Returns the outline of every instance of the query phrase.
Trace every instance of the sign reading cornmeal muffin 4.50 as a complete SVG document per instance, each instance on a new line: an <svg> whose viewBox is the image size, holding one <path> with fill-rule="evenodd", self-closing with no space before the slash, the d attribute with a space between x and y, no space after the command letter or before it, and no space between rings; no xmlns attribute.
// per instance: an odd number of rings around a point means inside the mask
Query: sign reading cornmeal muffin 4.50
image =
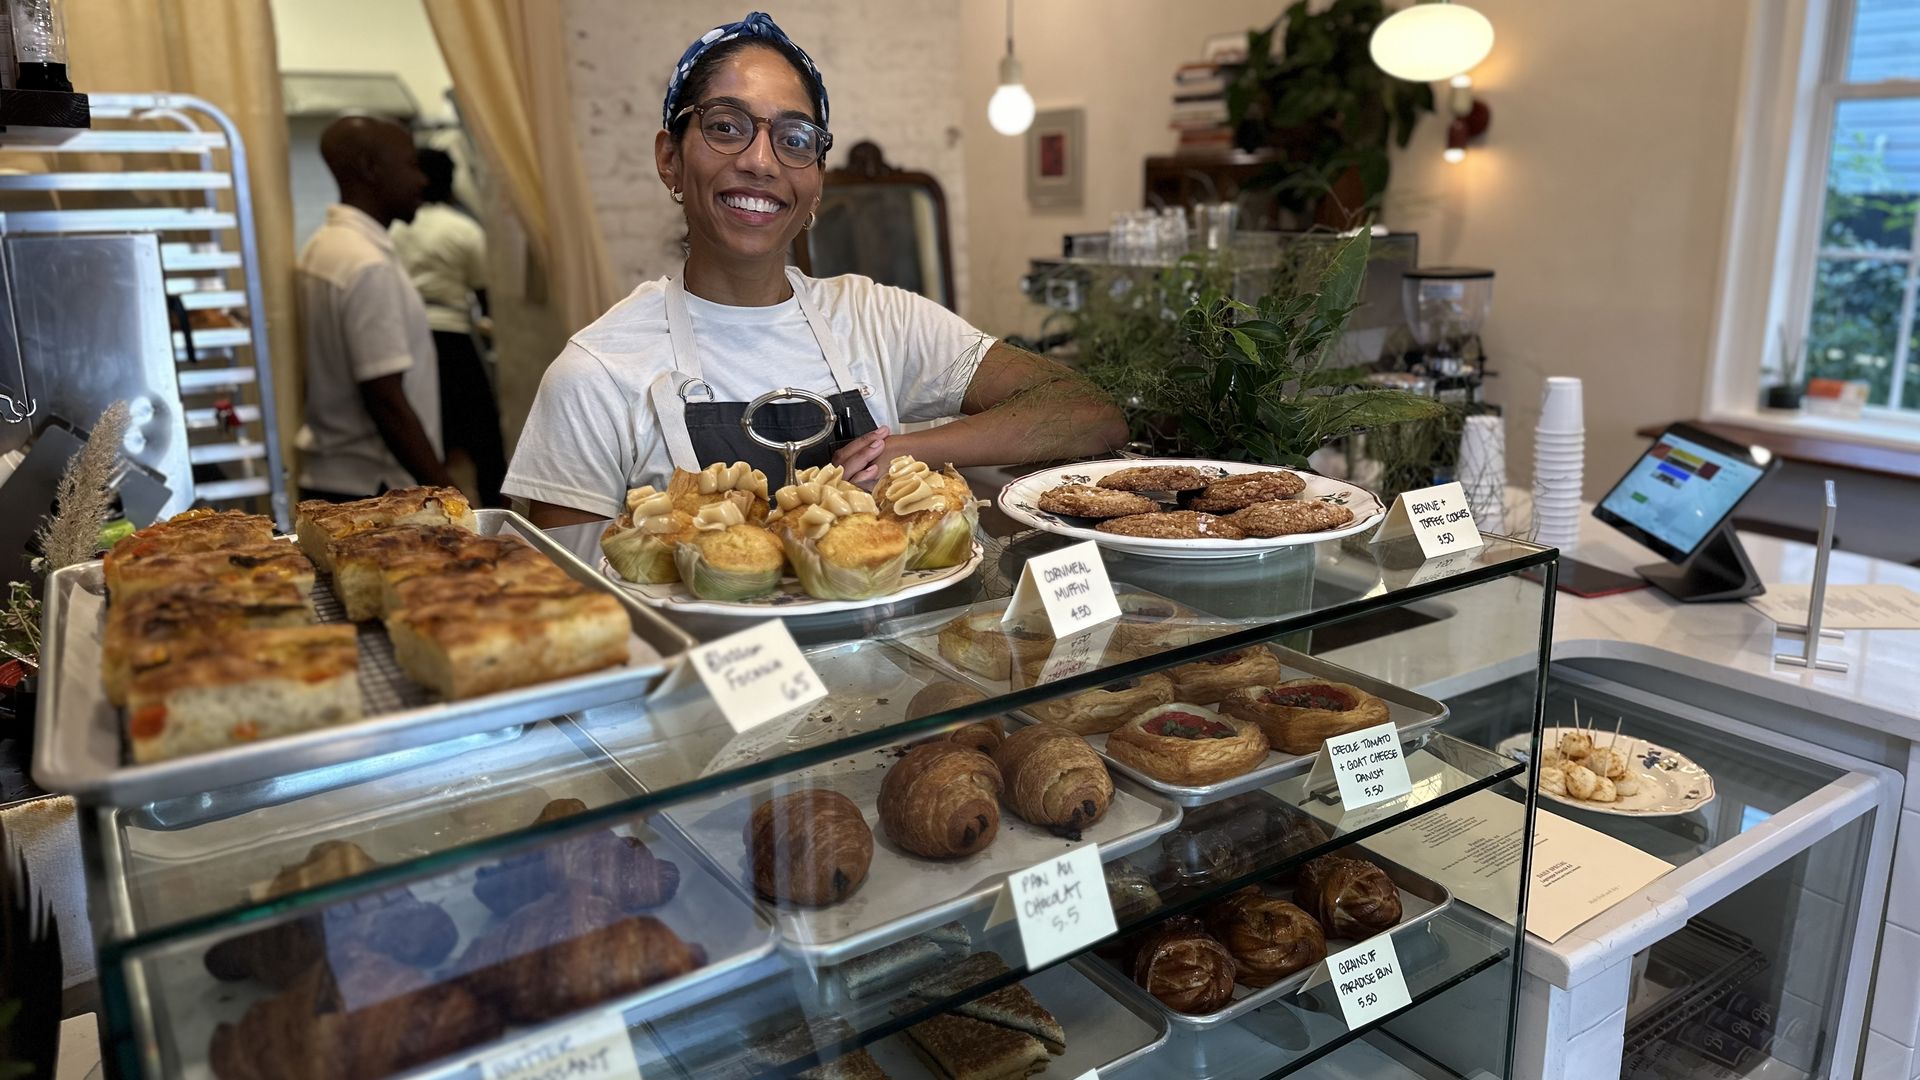
<svg viewBox="0 0 1920 1080"><path fill-rule="evenodd" d="M690 653L689 661L729 723L736 731L745 732L785 713L811 704L827 696L827 690L802 654L783 621L772 620L701 645Z"/></svg>
<svg viewBox="0 0 1920 1080"><path fill-rule="evenodd" d="M1097 544L1088 540L1029 558L1016 590L1007 607L1003 621L1011 621L1037 608L1044 609L1055 639L1065 639L1082 630L1120 617L1121 611Z"/></svg>

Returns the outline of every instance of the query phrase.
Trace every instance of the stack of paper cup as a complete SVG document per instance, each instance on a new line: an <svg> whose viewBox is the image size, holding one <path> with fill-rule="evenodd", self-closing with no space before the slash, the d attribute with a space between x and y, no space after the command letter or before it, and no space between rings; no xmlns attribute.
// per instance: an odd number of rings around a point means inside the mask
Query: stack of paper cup
<svg viewBox="0 0 1920 1080"><path fill-rule="evenodd" d="M1496 415L1474 415L1466 418L1459 455L1457 473L1477 525L1482 532L1505 534L1507 530L1504 513L1506 471L1503 418Z"/></svg>
<svg viewBox="0 0 1920 1080"><path fill-rule="evenodd" d="M1580 517L1584 463L1584 431L1582 381L1576 377L1557 376L1546 379L1539 422L1535 434L1535 464L1533 494L1534 541L1547 546L1570 548L1576 544Z"/></svg>

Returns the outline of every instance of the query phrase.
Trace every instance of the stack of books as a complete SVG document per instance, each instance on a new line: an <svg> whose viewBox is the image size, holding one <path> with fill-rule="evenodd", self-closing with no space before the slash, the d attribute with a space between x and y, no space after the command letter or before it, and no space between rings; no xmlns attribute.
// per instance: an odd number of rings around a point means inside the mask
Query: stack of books
<svg viewBox="0 0 1920 1080"><path fill-rule="evenodd" d="M1222 64L1199 61L1182 64L1175 72L1171 126L1178 134L1178 151L1231 148L1233 139L1225 97L1229 72Z"/></svg>

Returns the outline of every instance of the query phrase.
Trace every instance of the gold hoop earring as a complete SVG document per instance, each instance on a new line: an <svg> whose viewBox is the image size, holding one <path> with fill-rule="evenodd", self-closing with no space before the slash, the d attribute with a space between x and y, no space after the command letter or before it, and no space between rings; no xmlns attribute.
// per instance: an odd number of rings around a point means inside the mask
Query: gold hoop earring
<svg viewBox="0 0 1920 1080"><path fill-rule="evenodd" d="M675 203L680 204L684 203L684 194L679 188L674 187L670 189L670 196Z"/></svg>
<svg viewBox="0 0 1920 1080"><path fill-rule="evenodd" d="M811 230L814 226L818 217L814 211L810 211L807 219L803 226L803 230Z"/></svg>

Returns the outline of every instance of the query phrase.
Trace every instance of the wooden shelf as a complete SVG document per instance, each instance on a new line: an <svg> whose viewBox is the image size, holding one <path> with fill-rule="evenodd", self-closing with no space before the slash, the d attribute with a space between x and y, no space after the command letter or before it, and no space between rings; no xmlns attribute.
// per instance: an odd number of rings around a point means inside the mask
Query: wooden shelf
<svg viewBox="0 0 1920 1080"><path fill-rule="evenodd" d="M92 125L88 96L80 93L26 90L6 88L0 90L0 131L11 131L18 128L35 129L86 129Z"/></svg>
<svg viewBox="0 0 1920 1080"><path fill-rule="evenodd" d="M1721 421L1696 420L1686 422L1733 441L1762 446L1783 459L1830 467L1848 469L1908 480L1920 479L1920 451L1850 441L1814 433L1794 433ZM1652 438L1664 431L1666 424L1644 426L1636 433L1643 438Z"/></svg>

